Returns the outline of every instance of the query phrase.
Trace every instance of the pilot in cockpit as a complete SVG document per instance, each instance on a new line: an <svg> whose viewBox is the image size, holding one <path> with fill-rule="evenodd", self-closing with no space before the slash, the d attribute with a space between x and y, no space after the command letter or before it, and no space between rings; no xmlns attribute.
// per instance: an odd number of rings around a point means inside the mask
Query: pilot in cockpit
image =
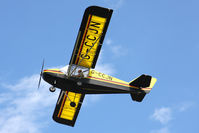
<svg viewBox="0 0 199 133"><path fill-rule="evenodd" d="M78 71L78 73L77 77L79 77L83 78L84 76L83 72L80 68Z"/></svg>

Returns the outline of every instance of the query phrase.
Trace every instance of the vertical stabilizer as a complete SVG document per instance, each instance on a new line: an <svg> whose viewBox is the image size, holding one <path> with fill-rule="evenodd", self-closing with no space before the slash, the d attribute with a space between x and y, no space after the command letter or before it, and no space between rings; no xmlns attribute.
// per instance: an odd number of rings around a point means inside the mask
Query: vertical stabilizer
<svg viewBox="0 0 199 133"><path fill-rule="evenodd" d="M132 100L140 102L142 101L147 93L149 93L155 84L157 80L157 79L151 76L147 75L143 75L145 74L142 75L139 77L133 80L129 83L129 85L137 87L138 87L144 92L136 93L131 93Z"/></svg>

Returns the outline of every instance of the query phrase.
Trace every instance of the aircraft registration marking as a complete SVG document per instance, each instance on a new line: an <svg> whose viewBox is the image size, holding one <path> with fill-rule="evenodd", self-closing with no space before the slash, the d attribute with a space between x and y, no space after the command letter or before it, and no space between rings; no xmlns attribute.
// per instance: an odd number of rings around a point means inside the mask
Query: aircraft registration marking
<svg viewBox="0 0 199 133"><path fill-rule="evenodd" d="M108 80L103 79L95 77L93 77L89 76L88 78L101 81L104 82L115 84L127 87L130 87L135 89L148 90L148 91L152 89L153 88L140 88L135 86L131 86L131 85L119 82Z"/></svg>
<svg viewBox="0 0 199 133"><path fill-rule="evenodd" d="M91 70L89 74L90 75L93 77L99 77L103 79L112 81L113 78L110 76L94 70Z"/></svg>
<svg viewBox="0 0 199 133"><path fill-rule="evenodd" d="M88 78L101 81L103 82L107 82L110 83L124 86L129 87L136 88L134 89L138 89L140 88L133 86L128 85L130 84L126 84L114 81L108 80L103 79L94 77L88 77Z"/></svg>
<svg viewBox="0 0 199 133"><path fill-rule="evenodd" d="M86 27L80 47L78 54L78 58L76 60L75 64L79 64L81 66L88 67L86 68L91 68L92 65L94 60L97 49L100 44L99 45L101 35L102 35L106 21L106 18L101 17L93 15L89 15L88 21Z"/></svg>

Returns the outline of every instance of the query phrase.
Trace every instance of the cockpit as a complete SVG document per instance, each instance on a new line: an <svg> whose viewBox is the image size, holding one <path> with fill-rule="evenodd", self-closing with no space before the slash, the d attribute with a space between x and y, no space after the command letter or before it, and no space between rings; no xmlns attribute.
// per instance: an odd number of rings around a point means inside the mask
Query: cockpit
<svg viewBox="0 0 199 133"><path fill-rule="evenodd" d="M80 77L78 78L88 77L89 73L89 68L84 67L72 64L73 65L69 65L64 67L59 70L64 73L68 76L71 77L69 76L74 77Z"/></svg>

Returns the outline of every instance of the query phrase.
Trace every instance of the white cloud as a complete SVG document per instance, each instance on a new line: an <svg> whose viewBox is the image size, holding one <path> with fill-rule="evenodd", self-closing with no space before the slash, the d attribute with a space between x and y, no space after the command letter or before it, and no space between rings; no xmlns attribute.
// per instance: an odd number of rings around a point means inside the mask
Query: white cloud
<svg viewBox="0 0 199 133"><path fill-rule="evenodd" d="M56 102L57 96L58 98L57 93L53 94L49 93L48 88L49 85L43 82L41 84L40 90L37 90L37 86L39 77L39 75L31 75L33 76L23 78L23 79L19 80L19 82L13 85L7 85L5 84L1 86L8 89L6 91L2 93L1 92L0 106L1 104L0 113L0 132L2 133L6 133L10 132L15 133L39 133L41 129L45 126L45 122L41 119L49 116L45 113L51 110L55 110L53 109L54 107Z"/></svg>
<svg viewBox="0 0 199 133"><path fill-rule="evenodd" d="M112 40L111 39L107 39L105 42L105 44L110 45L112 44Z"/></svg>
<svg viewBox="0 0 199 133"><path fill-rule="evenodd" d="M3 103L7 102L8 101L12 98L9 94L3 93L1 94L0 95L0 104Z"/></svg>
<svg viewBox="0 0 199 133"><path fill-rule="evenodd" d="M113 75L115 71L114 67L110 64L100 64L95 66L97 67L95 69L100 72L105 73L103 74Z"/></svg>
<svg viewBox="0 0 199 133"><path fill-rule="evenodd" d="M125 0L118 0L113 6L114 9L118 9L123 5L124 1Z"/></svg>
<svg viewBox="0 0 199 133"><path fill-rule="evenodd" d="M120 8L120 6L121 8L124 3L124 0L104 0L105 3L108 4L109 7L114 9L115 10Z"/></svg>
<svg viewBox="0 0 199 133"><path fill-rule="evenodd" d="M34 86L37 81L38 83L39 75L33 75L29 77L25 77L21 79L20 79L18 83L13 85L6 84L2 84L2 86L16 92L19 92L23 90L23 91L28 92L26 91L31 91L32 87Z"/></svg>
<svg viewBox="0 0 199 133"><path fill-rule="evenodd" d="M179 104L179 108L178 106L180 112L183 112L189 109L195 105L195 103L193 102L186 102Z"/></svg>
<svg viewBox="0 0 199 133"><path fill-rule="evenodd" d="M0 130L1 133L38 133L40 132L38 128L38 125L36 125L27 118L21 115L15 115L17 116L10 117L3 122L2 124L2 128Z"/></svg>
<svg viewBox="0 0 199 133"><path fill-rule="evenodd" d="M179 103L172 107L163 107L155 109L153 114L149 117L152 119L158 121L162 124L163 124L164 127L156 130L153 130L149 133L170 133L168 125L169 126L170 124L169 123L173 118L172 114L173 115L177 113L181 113L188 110L189 109L193 107L196 103L192 101L188 101L180 103Z"/></svg>
<svg viewBox="0 0 199 133"><path fill-rule="evenodd" d="M116 45L112 47L111 50L115 56L123 56L127 54L127 48L126 50L123 46L122 48L122 45Z"/></svg>
<svg viewBox="0 0 199 133"><path fill-rule="evenodd" d="M165 127L157 130L153 130L149 133L169 133L169 131L168 127Z"/></svg>
<svg viewBox="0 0 199 133"><path fill-rule="evenodd" d="M88 95L86 95L85 98L83 102L83 107L85 107L91 105L100 101L103 96L101 95L100 95L92 94L94 95L90 94Z"/></svg>
<svg viewBox="0 0 199 133"><path fill-rule="evenodd" d="M95 68L96 70L105 74L112 75L116 72L115 71L114 66L110 63L104 63L103 61L104 57L105 59L104 52L102 49L98 58L98 61Z"/></svg>
<svg viewBox="0 0 199 133"><path fill-rule="evenodd" d="M161 107L163 108L155 109L155 110L152 116L150 117L158 121L162 124L167 124L172 118L171 112L172 114L171 108L167 107Z"/></svg>
<svg viewBox="0 0 199 133"><path fill-rule="evenodd" d="M111 52L112 56L114 56L119 57L124 56L128 53L128 49L127 49L121 45L117 44L114 43L112 39L110 39L110 38L106 40L105 43L105 45L106 43Z"/></svg>

